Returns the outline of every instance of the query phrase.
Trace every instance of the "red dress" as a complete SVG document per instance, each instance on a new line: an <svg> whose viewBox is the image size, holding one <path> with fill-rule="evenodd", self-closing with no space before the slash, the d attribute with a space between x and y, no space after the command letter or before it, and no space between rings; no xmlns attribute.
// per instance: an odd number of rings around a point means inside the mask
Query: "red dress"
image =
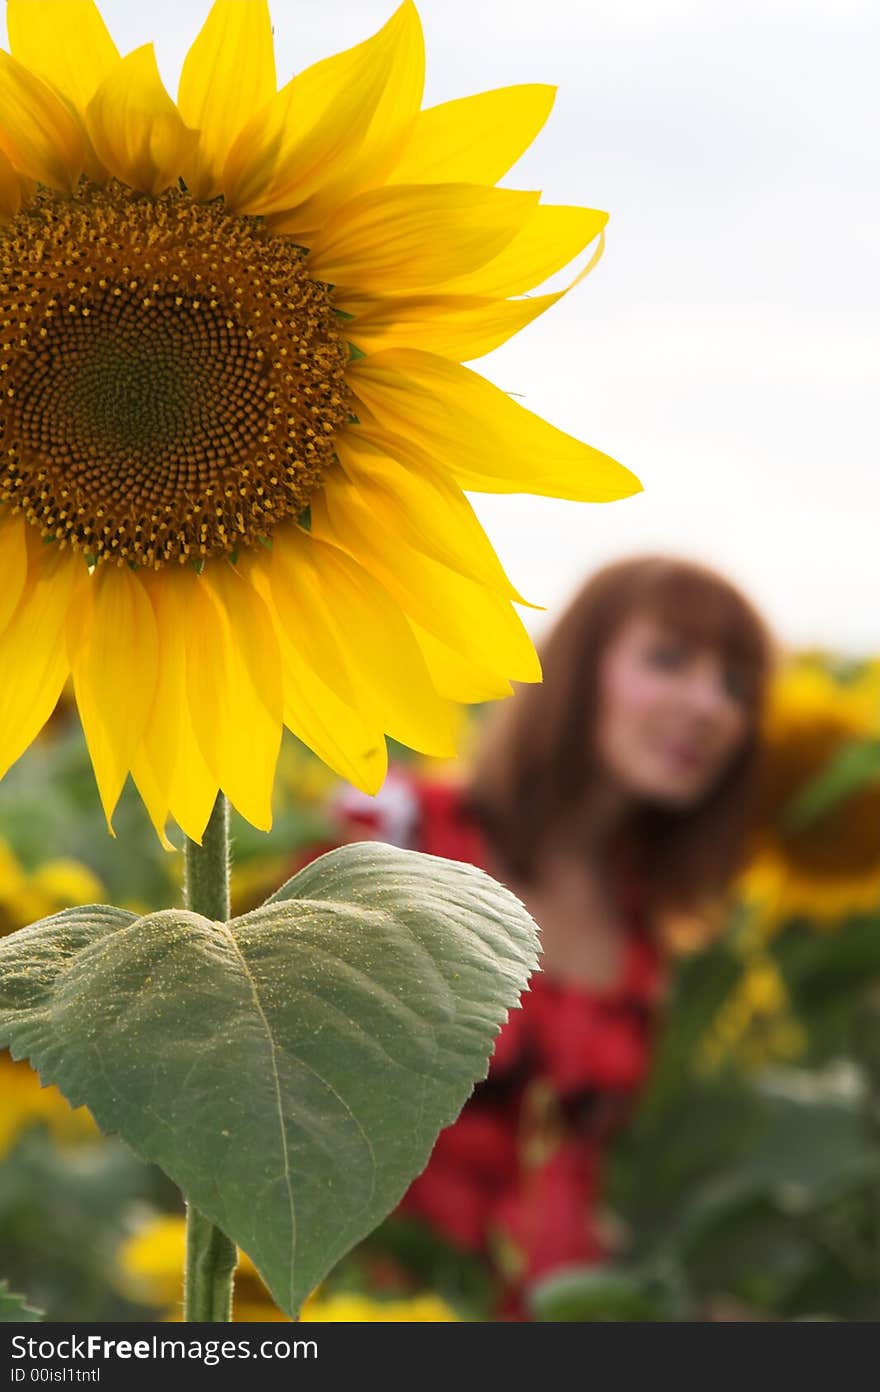
<svg viewBox="0 0 880 1392"><path fill-rule="evenodd" d="M520 1291L534 1279L564 1267L600 1262L606 1252L599 1221L603 1165L609 1141L628 1116L647 1074L663 981L663 966L658 950L639 923L633 922L619 981L603 989L565 982L538 971L497 1039L487 1079L478 1085L457 1121L439 1135L426 1170L411 1184L398 1211L422 1218L453 1243L488 1257L508 1291L504 1312L518 1316ZM456 787L420 782L397 770L377 799L346 793L340 803L342 817L365 827L374 835L414 849L485 866L486 848L479 827L465 815Z"/></svg>

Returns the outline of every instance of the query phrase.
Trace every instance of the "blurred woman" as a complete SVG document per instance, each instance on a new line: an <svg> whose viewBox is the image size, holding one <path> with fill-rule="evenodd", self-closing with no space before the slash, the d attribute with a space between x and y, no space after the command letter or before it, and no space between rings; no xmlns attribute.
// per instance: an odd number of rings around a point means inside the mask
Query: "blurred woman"
<svg viewBox="0 0 880 1392"><path fill-rule="evenodd" d="M541 647L544 681L494 709L464 787L420 780L399 769L376 800L346 795L345 816L384 840L480 865L518 894L542 929L542 969L498 1038L487 1080L478 1086L457 1122L440 1134L428 1167L410 1188L400 1208L459 1245L489 1259L503 1289L502 1314L525 1317L524 1291L533 1280L565 1266L598 1262L605 1251L600 1208L603 1158L647 1075L663 982L664 946L673 928L713 912L742 858L770 648L763 622L745 598L725 579L700 566L675 559L647 558L615 563L594 576L575 598Z"/></svg>

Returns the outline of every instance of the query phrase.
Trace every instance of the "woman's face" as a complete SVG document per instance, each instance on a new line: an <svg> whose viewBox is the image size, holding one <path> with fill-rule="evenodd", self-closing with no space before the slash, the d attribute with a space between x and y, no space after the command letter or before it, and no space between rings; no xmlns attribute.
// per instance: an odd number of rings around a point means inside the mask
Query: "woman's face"
<svg viewBox="0 0 880 1392"><path fill-rule="evenodd" d="M693 643L653 617L636 613L624 622L606 648L599 670L599 710L595 748L601 767L626 794L639 799L684 808L698 803L719 781L744 742L751 720L738 673L730 668L720 651Z"/></svg>

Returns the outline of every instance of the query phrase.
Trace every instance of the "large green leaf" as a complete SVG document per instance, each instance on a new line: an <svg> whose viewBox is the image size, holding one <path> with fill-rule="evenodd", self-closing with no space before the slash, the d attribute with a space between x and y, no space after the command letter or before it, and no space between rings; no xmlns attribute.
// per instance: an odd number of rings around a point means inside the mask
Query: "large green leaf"
<svg viewBox="0 0 880 1392"><path fill-rule="evenodd" d="M181 909L139 917L109 908L71 909L0 941L0 1041L27 1058L75 1104L87 1103L102 1129L118 1131L143 1157L159 1164L198 1208L251 1256L278 1302L291 1314L337 1259L390 1211L427 1160L438 1131L456 1117L476 1080L485 1075L493 1039L536 964L537 936L533 922L514 895L472 867L373 843L338 850L307 867L261 908L224 926Z"/></svg>

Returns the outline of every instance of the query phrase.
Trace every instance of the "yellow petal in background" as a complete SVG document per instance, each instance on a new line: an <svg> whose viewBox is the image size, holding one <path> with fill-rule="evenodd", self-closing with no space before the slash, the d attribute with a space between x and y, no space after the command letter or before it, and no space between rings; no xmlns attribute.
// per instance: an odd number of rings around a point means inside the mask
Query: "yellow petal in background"
<svg viewBox="0 0 880 1392"><path fill-rule="evenodd" d="M157 682L159 651L153 610L139 575L125 567L101 566L85 589L89 592L88 611L75 639L71 660L75 695L105 814L111 833L113 813L144 731L151 710Z"/></svg>
<svg viewBox="0 0 880 1392"><path fill-rule="evenodd" d="M608 214L597 210L562 205L539 205L521 230L495 259L476 271L462 276L446 288L450 293L502 297L519 295L533 289L567 265L601 234L608 220Z"/></svg>
<svg viewBox="0 0 880 1392"><path fill-rule="evenodd" d="M274 46L270 15L267 0L215 0L204 26L190 48L182 69L178 93L178 106L184 122L201 133L199 143L183 175L194 198L207 199L220 191L220 175L234 142L255 112L260 112L276 94Z"/></svg>
<svg viewBox="0 0 880 1392"><path fill-rule="evenodd" d="M176 182L198 139L198 132L187 128L161 81L152 44L146 44L120 60L99 87L87 110L87 127L96 153L110 173L142 193L158 194Z"/></svg>
<svg viewBox="0 0 880 1392"><path fill-rule="evenodd" d="M361 291L406 291L440 283L490 261L516 234L534 211L539 194L454 184L450 185L402 186L367 191L338 210L313 241L308 270L319 279L341 287L356 287Z"/></svg>
<svg viewBox="0 0 880 1392"><path fill-rule="evenodd" d="M408 144L388 177L388 183L463 182L493 185L506 173L531 144L545 123L551 111L556 91L552 86L532 84L501 88L446 102L420 112Z"/></svg>
<svg viewBox="0 0 880 1392"><path fill-rule="evenodd" d="M559 301L564 291L553 294L515 300L473 296L434 294L364 298L343 294L338 297L339 307L354 315L354 321L346 326L347 337L364 352L375 352L394 347L409 347L439 354L458 362L476 359L498 347Z"/></svg>
<svg viewBox="0 0 880 1392"><path fill-rule="evenodd" d="M86 143L81 125L72 111L52 89L15 59L0 50L0 148L11 161L19 173L66 193L72 191L82 171L86 155Z"/></svg>
<svg viewBox="0 0 880 1392"><path fill-rule="evenodd" d="M36 536L33 544L29 544L29 574L25 589L14 612L0 635L0 734L0 778L37 736L53 711L69 672L65 630L75 571L85 569L80 559L50 546L44 546Z"/></svg>
<svg viewBox="0 0 880 1392"><path fill-rule="evenodd" d="M377 35L352 49L313 66L293 80L272 112L261 137L258 122L242 134L239 148L232 153L228 174L248 179L252 190L243 201L231 186L228 195L242 211L269 213L272 230L303 234L321 227L330 212L360 191L381 184L408 139L420 108L424 81L424 47L420 21L413 4L406 0Z"/></svg>
<svg viewBox="0 0 880 1392"><path fill-rule="evenodd" d="M433 462L444 464L462 488L486 492L519 492L597 502L627 497L641 489L637 479L615 460L559 430L513 401L508 395L467 368L430 354L396 348L352 363L347 374L350 386L384 430L399 435ZM370 421L352 429L370 438Z"/></svg>
<svg viewBox="0 0 880 1392"><path fill-rule="evenodd" d="M119 54L94 0L7 0L7 25L12 56L50 83L83 113L97 88L118 61Z"/></svg>

